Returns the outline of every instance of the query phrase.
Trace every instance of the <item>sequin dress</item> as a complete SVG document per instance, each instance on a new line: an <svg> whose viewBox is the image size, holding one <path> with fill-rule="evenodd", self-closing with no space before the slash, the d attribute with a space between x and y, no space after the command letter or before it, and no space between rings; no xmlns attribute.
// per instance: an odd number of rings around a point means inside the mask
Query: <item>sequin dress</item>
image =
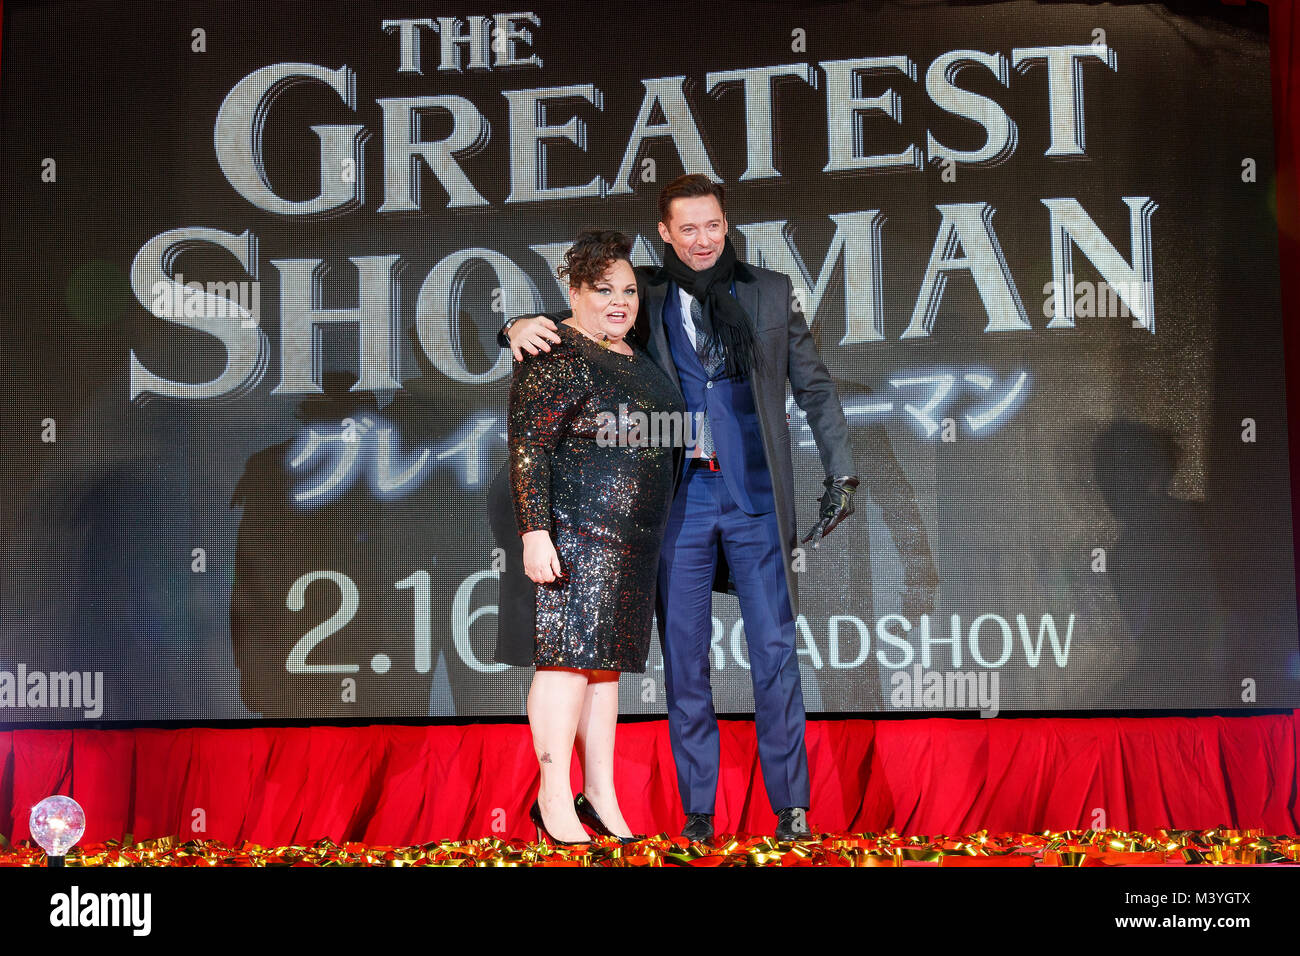
<svg viewBox="0 0 1300 956"><path fill-rule="evenodd" d="M537 585L534 665L644 672L649 651L659 554L671 503L674 476L672 430L646 426L675 418L680 423L687 411L676 388L644 349L634 343L631 357L606 348L569 325L558 323L559 343L516 364L511 387L508 431L511 489L519 533L549 528L564 574L553 583ZM656 419L651 413L676 413Z"/></svg>

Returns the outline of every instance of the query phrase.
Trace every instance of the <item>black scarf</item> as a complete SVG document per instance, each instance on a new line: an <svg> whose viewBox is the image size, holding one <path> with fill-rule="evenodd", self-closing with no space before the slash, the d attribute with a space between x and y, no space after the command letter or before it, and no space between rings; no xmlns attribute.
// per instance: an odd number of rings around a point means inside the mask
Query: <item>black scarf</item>
<svg viewBox="0 0 1300 956"><path fill-rule="evenodd" d="M671 279L702 305L705 342L712 354L722 354L728 378L746 378L760 361L752 321L731 291L738 261L729 235L724 242L724 248L715 263L708 269L696 271L681 261L670 244L665 245L664 270Z"/></svg>

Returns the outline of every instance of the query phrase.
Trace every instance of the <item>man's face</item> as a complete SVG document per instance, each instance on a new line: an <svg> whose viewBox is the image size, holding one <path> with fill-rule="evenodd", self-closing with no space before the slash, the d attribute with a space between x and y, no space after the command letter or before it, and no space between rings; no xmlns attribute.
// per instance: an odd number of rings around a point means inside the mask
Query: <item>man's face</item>
<svg viewBox="0 0 1300 956"><path fill-rule="evenodd" d="M679 259L696 271L708 269L716 262L723 248L728 225L720 204L715 196L707 196L677 198L671 202L668 209L669 220L658 224L659 233L664 242L672 246Z"/></svg>

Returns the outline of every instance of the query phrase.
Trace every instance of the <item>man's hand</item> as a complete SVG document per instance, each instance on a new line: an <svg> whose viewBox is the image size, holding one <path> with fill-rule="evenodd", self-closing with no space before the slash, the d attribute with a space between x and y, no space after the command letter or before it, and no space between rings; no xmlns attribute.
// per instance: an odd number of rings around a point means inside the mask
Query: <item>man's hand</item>
<svg viewBox="0 0 1300 956"><path fill-rule="evenodd" d="M559 558L551 538L549 530L539 529L525 533L521 537L523 548L523 561L525 573L530 580L540 584L553 582L563 574Z"/></svg>
<svg viewBox="0 0 1300 956"><path fill-rule="evenodd" d="M855 476L827 477L823 483L827 489L820 500L819 520L801 542L805 544L812 540L814 549L818 547L821 540L843 520L854 513L852 498L860 480Z"/></svg>
<svg viewBox="0 0 1300 956"><path fill-rule="evenodd" d="M510 347L515 360L522 361L524 351L531 355L536 355L541 351L550 351L550 342L558 343L560 339L553 321L542 314L530 317L518 319L511 324L507 333L510 343Z"/></svg>

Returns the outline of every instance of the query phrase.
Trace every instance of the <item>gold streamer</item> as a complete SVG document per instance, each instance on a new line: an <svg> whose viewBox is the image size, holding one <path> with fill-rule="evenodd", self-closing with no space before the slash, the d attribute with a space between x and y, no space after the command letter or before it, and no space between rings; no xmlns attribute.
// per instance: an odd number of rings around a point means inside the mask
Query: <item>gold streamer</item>
<svg viewBox="0 0 1300 956"><path fill-rule="evenodd" d="M219 841L165 837L149 840L111 840L72 848L65 861L68 867L422 867L514 867L529 866L588 867L762 867L837 866L972 865L1015 866L1027 858L1034 866L1115 866L1147 864L1229 866L1300 863L1300 835L1267 835L1262 830L1219 827L1202 830L1155 829L1151 833L1117 830L1069 830L1028 833L979 831L962 835L901 835L895 831L826 835L815 840L786 843L765 835L724 834L714 847L660 834L627 845L603 838L583 847L560 847L494 837L475 840L445 840L410 846L369 845L359 842L322 839L314 843L269 847L245 840L230 846ZM28 842L0 847L0 867L44 867L45 853Z"/></svg>

